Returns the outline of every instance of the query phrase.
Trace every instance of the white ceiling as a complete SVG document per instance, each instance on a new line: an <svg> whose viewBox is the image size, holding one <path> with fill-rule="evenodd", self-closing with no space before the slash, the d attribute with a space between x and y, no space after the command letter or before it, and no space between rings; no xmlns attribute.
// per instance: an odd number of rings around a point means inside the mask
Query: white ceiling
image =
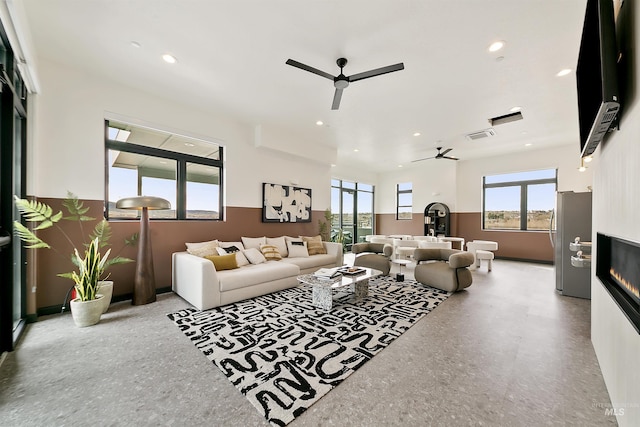
<svg viewBox="0 0 640 427"><path fill-rule="evenodd" d="M435 154L435 147L442 145L462 160L573 143L579 156L577 105L574 72L562 78L555 75L563 68L575 69L586 0L393 0L340 1L262 0L225 1L203 0L23 0L28 26L38 55L200 109L232 113L245 123L287 129L295 135L303 135L309 144L321 144L338 147L338 164L361 163L373 171L393 170L399 165L425 165L410 161ZM347 57L346 76L403 61L405 70L352 83L343 93L340 109L332 112L333 84L330 80L284 64L289 57L337 76L336 58ZM507 114L513 106L521 106L524 120L495 126L496 136L470 142L464 135L489 128L488 118ZM488 46L498 39L507 43L498 53L489 53ZM179 61L171 66L160 59L163 53L171 53Z"/></svg>

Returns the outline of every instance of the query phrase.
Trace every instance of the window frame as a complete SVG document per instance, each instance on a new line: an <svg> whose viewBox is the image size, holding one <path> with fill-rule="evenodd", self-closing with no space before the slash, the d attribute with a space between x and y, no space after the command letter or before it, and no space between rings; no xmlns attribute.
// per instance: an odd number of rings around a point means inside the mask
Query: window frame
<svg viewBox="0 0 640 427"><path fill-rule="evenodd" d="M413 187L412 182L405 182L396 184L396 220L412 220L413 214L412 210L413 208ZM401 205L400 200L401 194L411 194L411 205ZM410 209L408 218L400 218L400 208L408 208ZM401 190L400 186L405 184L410 184L411 188L407 190Z"/></svg>
<svg viewBox="0 0 640 427"><path fill-rule="evenodd" d="M556 167L554 177L537 179L512 181L499 182L487 184L486 181L487 177L491 177L503 174L487 175L483 176L482 201L482 214L481 218L483 231L509 231L544 232L543 230L531 230L527 229L527 217L528 195L528 186L532 185L549 184L554 184L556 193L557 188L558 171ZM489 188L505 188L508 187L520 187L520 228L516 229L504 228L486 228L485 220L486 218L486 190ZM539 169L540 171L553 169Z"/></svg>
<svg viewBox="0 0 640 427"><path fill-rule="evenodd" d="M139 220L139 218L110 218L108 209L109 197L109 150L113 150L159 158L176 162L176 204L174 208L176 212L176 218L164 218L160 220L173 221L177 220L198 221L212 221L221 222L225 220L224 214L225 210L223 203L224 199L224 170L223 166L224 152L224 146L218 145L219 159L213 159L141 145L129 142L116 141L109 138L109 119L105 119L105 166L104 217L110 221L122 221ZM219 207L218 218L187 218L187 163L192 163L215 167L219 168L219 186L218 203Z"/></svg>

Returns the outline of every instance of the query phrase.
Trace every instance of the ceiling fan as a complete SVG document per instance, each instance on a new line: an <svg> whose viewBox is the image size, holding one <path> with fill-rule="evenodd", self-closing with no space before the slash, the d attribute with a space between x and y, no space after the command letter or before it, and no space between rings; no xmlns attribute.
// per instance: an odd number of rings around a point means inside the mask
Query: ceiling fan
<svg viewBox="0 0 640 427"><path fill-rule="evenodd" d="M459 158L450 156L446 156L446 154L450 152L453 148L449 148L444 151L441 151L443 147L437 147L438 153L434 156L420 159L414 160L411 162L416 162L425 160L430 159L438 159L459 160Z"/></svg>
<svg viewBox="0 0 640 427"><path fill-rule="evenodd" d="M348 87L350 83L372 77L404 69L404 64L400 63L348 76L343 75L343 67L349 62L344 58L339 58L336 62L340 69L340 73L337 77L330 74L292 59L288 59L285 64L287 64L332 80L336 89L334 95L332 106L332 110L338 110L339 108L343 90Z"/></svg>

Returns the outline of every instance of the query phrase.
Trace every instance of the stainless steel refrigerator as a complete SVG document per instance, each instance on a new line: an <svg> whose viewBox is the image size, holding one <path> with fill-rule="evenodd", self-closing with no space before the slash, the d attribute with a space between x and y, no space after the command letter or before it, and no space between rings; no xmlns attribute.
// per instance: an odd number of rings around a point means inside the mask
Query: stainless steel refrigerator
<svg viewBox="0 0 640 427"><path fill-rule="evenodd" d="M581 242L590 242L592 227L592 194L588 192L577 193L573 192L556 192L555 230L551 229L551 239L555 254L555 265L556 289L563 295L591 299L591 272L590 263L583 263L583 267L572 266L571 257L578 254L569 247L574 242L576 237L579 237Z"/></svg>

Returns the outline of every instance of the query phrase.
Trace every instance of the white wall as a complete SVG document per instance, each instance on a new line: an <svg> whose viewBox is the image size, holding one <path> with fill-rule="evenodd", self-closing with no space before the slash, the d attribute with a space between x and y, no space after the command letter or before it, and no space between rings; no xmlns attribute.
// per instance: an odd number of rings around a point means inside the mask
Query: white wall
<svg viewBox="0 0 640 427"><path fill-rule="evenodd" d="M84 74L41 58L39 72L41 92L33 98L31 122L35 124L29 139L28 195L63 198L69 189L81 198L101 200L104 192L104 115L113 113L187 135L221 142L225 149L226 206L261 207L261 182L270 182L288 185L295 181L301 187L313 188L313 210L324 210L330 206L330 166L284 154L280 152L255 146L255 124L242 123L220 112L216 113L200 111L120 85Z"/></svg>
<svg viewBox="0 0 640 427"><path fill-rule="evenodd" d="M396 188L399 183L411 182L413 193L413 213L421 215L428 204L432 202L441 202L447 205L452 212L456 210L456 168L458 162L446 160L427 160L410 167L400 168L396 171L379 174L376 190L376 214L396 214Z"/></svg>
<svg viewBox="0 0 640 427"><path fill-rule="evenodd" d="M640 243L640 106L639 95L636 88L635 99L631 105L623 96L622 118L619 131L614 132L606 142L598 148L594 162L594 210L593 214L595 243L595 233L600 232ZM617 420L620 426L640 426L640 373L637 368L640 351L640 336L633 327L601 284L595 273L595 266L592 266L592 285L591 330L592 340L609 394L613 405L617 410ZM634 83L630 86L637 88L640 81L640 60L634 55ZM640 47L640 33L636 28L635 39L630 46ZM640 7L635 5L634 18L631 22L640 22Z"/></svg>
<svg viewBox="0 0 640 427"><path fill-rule="evenodd" d="M579 142L551 149L537 150L527 150L502 156L478 159L454 161L435 160L423 162L414 167L401 169L379 175L376 191L376 213L395 213L395 187L400 182L413 182L414 213L421 213L428 203L437 201L447 204L452 212L480 212L482 208L482 178L487 175L545 169L558 169L558 191L588 191L587 187L592 185L592 169L590 165L585 172L579 172L580 161Z"/></svg>
<svg viewBox="0 0 640 427"><path fill-rule="evenodd" d="M572 190L578 192L588 191L586 187L592 185L592 168L590 167L584 172L580 172L576 169L580 166L580 158L579 141L553 149L535 150L524 149L520 152L501 156L463 161L458 161L457 202L457 212L482 212L482 176L497 174L558 168L558 191L568 191Z"/></svg>

